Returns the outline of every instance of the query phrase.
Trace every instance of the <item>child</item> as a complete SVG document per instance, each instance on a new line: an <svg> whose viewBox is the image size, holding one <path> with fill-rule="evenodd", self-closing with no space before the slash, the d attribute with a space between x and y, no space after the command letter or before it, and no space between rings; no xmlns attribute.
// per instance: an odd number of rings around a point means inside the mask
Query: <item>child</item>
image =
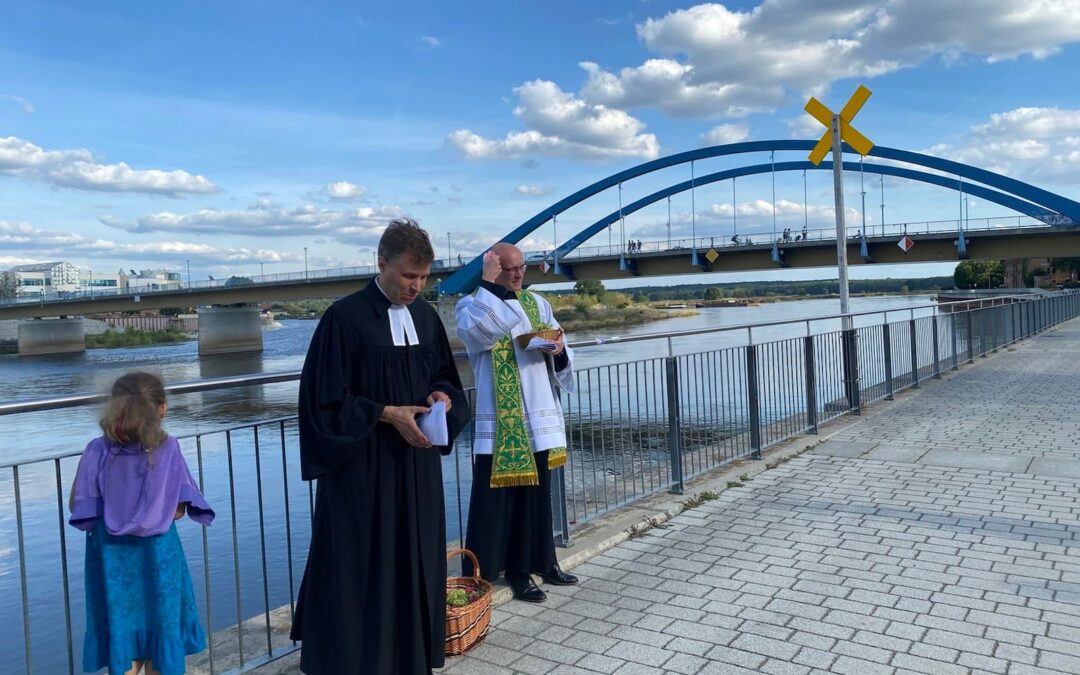
<svg viewBox="0 0 1080 675"><path fill-rule="evenodd" d="M166 411L164 387L160 378L148 373L130 373L119 378L112 386L111 395L99 424L105 434L89 443L81 456L70 500L70 525L87 532L85 562L86 628L83 655L83 670L90 673L108 666L110 675L137 675L145 665L147 675L181 675L185 670L185 656L204 650L206 637L200 624L190 576L174 521L186 513L196 522L208 526L215 516L195 483L175 438L168 436L160 425Z"/></svg>

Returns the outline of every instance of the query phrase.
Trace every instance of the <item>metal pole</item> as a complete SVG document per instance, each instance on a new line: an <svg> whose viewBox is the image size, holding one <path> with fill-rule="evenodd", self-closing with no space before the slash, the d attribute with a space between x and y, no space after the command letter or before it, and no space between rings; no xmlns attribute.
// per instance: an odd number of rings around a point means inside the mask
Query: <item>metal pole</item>
<svg viewBox="0 0 1080 675"><path fill-rule="evenodd" d="M308 277L308 248L304 246L304 253L305 275L305 279L309 278Z"/></svg>
<svg viewBox="0 0 1080 675"><path fill-rule="evenodd" d="M746 384L749 418L752 458L761 459L761 439L760 416L757 364L757 345L749 344L746 348Z"/></svg>
<svg viewBox="0 0 1080 675"><path fill-rule="evenodd" d="M447 267L449 267L451 263L450 262L452 258L451 239L451 233L447 232L448 256L447 263Z"/></svg>
<svg viewBox="0 0 1080 675"><path fill-rule="evenodd" d="M847 246L845 228L842 157L842 149L840 131L841 120L839 115L832 115L834 192L836 227L836 235L839 287L842 321L842 329L846 332L851 330L853 325L849 305L849 291L847 261Z"/></svg>
<svg viewBox="0 0 1080 675"><path fill-rule="evenodd" d="M671 245L671 199L670 195L667 199L668 216L667 225L667 246L670 251Z"/></svg>
<svg viewBox="0 0 1080 675"><path fill-rule="evenodd" d="M807 335L804 339L805 384L807 425L811 433L818 434L816 387L816 373L814 339L813 335Z"/></svg>
<svg viewBox="0 0 1080 675"><path fill-rule="evenodd" d="M912 377L912 388L919 388L918 350L917 347L917 331L915 319L909 319L909 326L911 359Z"/></svg>
<svg viewBox="0 0 1080 675"><path fill-rule="evenodd" d="M804 168L803 172L804 194L804 230L808 230L808 207L807 184L807 172Z"/></svg>
<svg viewBox="0 0 1080 675"><path fill-rule="evenodd" d="M776 209L775 186L775 160L774 162L775 150L770 153L771 174L772 194L772 241L776 242Z"/></svg>
<svg viewBox="0 0 1080 675"><path fill-rule="evenodd" d="M691 246L693 253L693 261L696 262L697 258L696 225L696 187L695 164L693 159L690 164L691 172L691 197L692 203L691 210L692 232Z"/></svg>
<svg viewBox="0 0 1080 675"><path fill-rule="evenodd" d="M553 275L558 272L557 262L558 263L557 253L558 247L557 224L557 215L553 215L553 235L554 239L553 258L554 267L553 268Z"/></svg>
<svg viewBox="0 0 1080 675"><path fill-rule="evenodd" d="M880 175L881 199L881 220L882 236L885 236L885 212L884 189L884 174Z"/></svg>
<svg viewBox="0 0 1080 675"><path fill-rule="evenodd" d="M671 477L672 483L671 492L675 494L683 494L684 490L681 445L680 441L681 433L678 380L678 362L676 358L668 356L665 360L666 387L668 414L668 441L671 465Z"/></svg>
<svg viewBox="0 0 1080 675"><path fill-rule="evenodd" d="M733 237L737 240L737 213L736 190L736 186L735 179L733 176L732 181L732 188L733 222Z"/></svg>
<svg viewBox="0 0 1080 675"><path fill-rule="evenodd" d="M187 283L189 289L191 285L190 260L189 259L184 262L186 262L187 272Z"/></svg>
<svg viewBox="0 0 1080 675"><path fill-rule="evenodd" d="M865 238L866 226L866 194L864 182L864 158L860 156L860 180L861 202L861 232Z"/></svg>
<svg viewBox="0 0 1080 675"><path fill-rule="evenodd" d="M936 379L941 379L941 374L939 350L939 336L938 317L936 313L932 315L933 351L933 377Z"/></svg>
<svg viewBox="0 0 1080 675"><path fill-rule="evenodd" d="M891 343L891 330L886 316L885 321L882 326L884 359L886 391L885 400L894 400L894 388L892 364Z"/></svg>
<svg viewBox="0 0 1080 675"><path fill-rule="evenodd" d="M566 500L565 473L565 466L561 466L551 471L551 486L553 491L552 500L554 512L554 521L558 528L556 539L556 544L563 548L571 546L568 511Z"/></svg>

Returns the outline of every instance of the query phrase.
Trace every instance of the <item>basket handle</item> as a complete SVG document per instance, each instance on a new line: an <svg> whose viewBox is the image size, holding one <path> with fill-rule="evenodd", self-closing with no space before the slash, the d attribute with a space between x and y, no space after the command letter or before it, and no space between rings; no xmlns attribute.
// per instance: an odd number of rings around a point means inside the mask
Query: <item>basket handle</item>
<svg viewBox="0 0 1080 675"><path fill-rule="evenodd" d="M457 556L462 554L469 558L473 565L473 579L479 581L482 579L479 562L475 555L470 550L463 548L459 548L449 551L447 554L447 559L448 561Z"/></svg>

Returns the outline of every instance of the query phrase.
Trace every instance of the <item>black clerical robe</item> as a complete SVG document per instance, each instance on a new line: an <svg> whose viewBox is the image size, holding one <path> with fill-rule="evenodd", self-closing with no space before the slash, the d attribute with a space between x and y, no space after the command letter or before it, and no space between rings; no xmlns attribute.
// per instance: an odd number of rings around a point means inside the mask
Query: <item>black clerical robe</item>
<svg viewBox="0 0 1080 675"><path fill-rule="evenodd" d="M391 333L389 301L372 281L366 288L334 303L325 313L311 341L300 382L299 423L302 476L306 480L318 479L309 556L296 607L291 639L302 641L301 669L310 675L351 675L370 674L425 675L444 662L446 540L441 462L470 415L443 325L433 307L420 300L408 306L419 344L396 347ZM447 393L453 402L448 418L450 447L421 449L410 447L392 425L377 421L385 405L426 405L426 397L435 389Z"/></svg>

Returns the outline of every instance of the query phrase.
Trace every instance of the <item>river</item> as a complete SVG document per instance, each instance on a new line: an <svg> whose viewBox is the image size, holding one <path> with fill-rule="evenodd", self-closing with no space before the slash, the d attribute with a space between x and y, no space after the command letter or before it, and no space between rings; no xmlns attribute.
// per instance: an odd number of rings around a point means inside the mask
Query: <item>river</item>
<svg viewBox="0 0 1080 675"><path fill-rule="evenodd" d="M295 452L295 425L289 422L223 434L216 430L295 414L296 382L176 396L171 399L165 428L181 440L195 472L201 456L206 493L219 514L203 548L202 529L185 520L180 527L202 611L206 611L204 584L211 588L214 630L261 612L265 603L260 551L270 549L265 578L271 608L288 602L290 585L298 585L307 543L310 493L299 478ZM30 462L18 470L35 671L51 673L66 670L58 497L64 501L77 460L73 457L56 463L33 460L79 451L97 432L95 406L0 417L3 444L0 463ZM300 369L314 326L314 321L283 321L280 328L265 331L263 353L199 358L196 343L113 350L92 350L81 354L27 358L0 354L0 372L4 401L103 392L118 375L134 370L148 370L173 383L216 377ZM674 318L631 327L579 332L570 340L588 340L828 316L838 311L837 299L794 301L753 306L702 309L697 316ZM14 620L22 615L13 472L7 468L0 473L0 614ZM667 353L667 341L613 342L576 351L577 368L632 361ZM449 537L457 538L468 496L468 448L462 447L444 460ZM853 298L853 312L892 312L890 320L906 319L908 308L929 303L928 296ZM673 339L670 346L675 355L746 344L746 331L731 332ZM70 591L74 608L82 608L82 535L66 527ZM22 631L13 625L0 635L0 672L20 672L23 668ZM801 323L754 329L754 343L806 335L807 325ZM78 660L83 621L77 610L71 620ZM838 320L813 322L814 333L839 329ZM880 314L856 319L856 326L882 322ZM285 508L290 508L290 530L286 532ZM202 434L199 445L192 436Z"/></svg>

